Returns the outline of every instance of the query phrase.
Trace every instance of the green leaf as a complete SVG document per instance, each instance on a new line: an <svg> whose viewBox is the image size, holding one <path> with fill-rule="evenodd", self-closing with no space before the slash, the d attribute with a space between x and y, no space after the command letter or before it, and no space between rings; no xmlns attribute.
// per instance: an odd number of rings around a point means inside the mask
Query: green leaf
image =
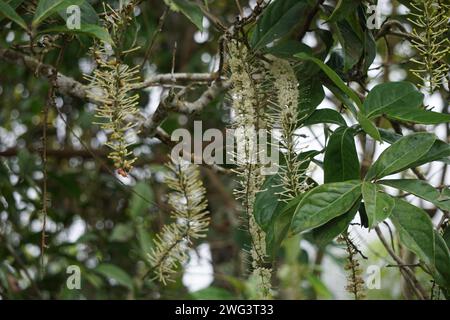
<svg viewBox="0 0 450 320"><path fill-rule="evenodd" d="M323 162L324 172L324 183L345 181L348 180L359 179L360 175L360 168L359 161L354 140L354 129L346 127L338 127L330 137L326 149Z"/></svg>
<svg viewBox="0 0 450 320"><path fill-rule="evenodd" d="M368 227L371 228L375 226L390 216L395 204L395 199L382 191L384 190L379 185L368 182L363 182L362 187L362 193L367 216L368 218Z"/></svg>
<svg viewBox="0 0 450 320"><path fill-rule="evenodd" d="M347 229L350 223L355 216L357 211L360 206L360 201L356 201L352 208L344 214L332 219L323 225L319 227L312 230L311 234L313 242L320 247L323 248L330 243L338 236Z"/></svg>
<svg viewBox="0 0 450 320"><path fill-rule="evenodd" d="M329 300L333 299L333 295L329 288L327 287L319 276L314 275L314 273L308 273L306 276L307 282L311 285L315 292L318 298L318 299L325 300Z"/></svg>
<svg viewBox="0 0 450 320"><path fill-rule="evenodd" d="M298 204L304 197L305 193L304 193L297 196L289 202L282 207L281 212L277 213L274 217L266 233L266 237L267 251L274 260L277 256L279 247L280 247L283 241L287 236L290 229L293 215Z"/></svg>
<svg viewBox="0 0 450 320"><path fill-rule="evenodd" d="M134 232L133 228L130 224L124 223L118 223L114 228L109 238L109 241L116 242L126 242L132 238L134 234Z"/></svg>
<svg viewBox="0 0 450 320"><path fill-rule="evenodd" d="M75 5L81 5L85 0L39 0L33 19L32 24L33 28L36 28L40 23L53 14L61 10L66 10L68 6Z"/></svg>
<svg viewBox="0 0 450 320"><path fill-rule="evenodd" d="M435 244L435 239L433 227L431 220L425 211L400 199L395 199L395 205L390 218L399 234L401 243L407 248L417 255L420 259L430 266L434 266Z"/></svg>
<svg viewBox="0 0 450 320"><path fill-rule="evenodd" d="M378 128L378 130L380 133L381 139L384 141L389 142L387 143L392 144L394 143L398 140L403 137L402 135L398 134L391 130L381 129L383 128Z"/></svg>
<svg viewBox="0 0 450 320"><path fill-rule="evenodd" d="M433 277L439 285L445 288L450 289L450 256L449 249L445 241L438 232L434 229L435 241L435 269L433 273Z"/></svg>
<svg viewBox="0 0 450 320"><path fill-rule="evenodd" d="M148 230L141 224L139 224L136 228L137 234L137 238L141 249L142 255L143 256L147 257L147 254L152 250L153 246L153 242L150 234L151 234L149 230Z"/></svg>
<svg viewBox="0 0 450 320"><path fill-rule="evenodd" d="M135 217L145 215L148 208L152 203L153 199L153 195L152 191L149 186L147 182L139 182L134 186L133 191L132 197L130 202L129 211L130 216Z"/></svg>
<svg viewBox="0 0 450 320"><path fill-rule="evenodd" d="M415 133L401 138L381 153L381 154L374 164L370 168L366 176L365 180L377 179L394 173L402 171L410 167L414 162L418 160L430 150L436 139L435 134L420 132L422 133Z"/></svg>
<svg viewBox="0 0 450 320"><path fill-rule="evenodd" d="M325 20L332 22L338 21L344 19L350 15L350 14L354 13L359 5L358 1L353 1L339 0L335 8L330 16Z"/></svg>
<svg viewBox="0 0 450 320"><path fill-rule="evenodd" d="M380 180L379 183L410 193L414 195L432 203L438 207L443 210L450 211L450 197L446 196L450 189L446 188L441 193L432 186L426 182L422 180L412 179L400 179L396 180Z"/></svg>
<svg viewBox="0 0 450 320"><path fill-rule="evenodd" d="M318 65L333 82L336 86L355 102L358 108L362 109L362 103L358 96L351 88L347 87L340 77L328 66L320 60L309 55L303 52L294 55L296 57L303 60L312 61Z"/></svg>
<svg viewBox="0 0 450 320"><path fill-rule="evenodd" d="M283 41L277 42L274 46L270 47L266 47L262 49L265 53L274 55L280 58L286 59L290 59L295 54L301 52L306 52L312 55L312 48L305 44L291 39L288 39Z"/></svg>
<svg viewBox="0 0 450 320"><path fill-rule="evenodd" d="M0 10L1 14L5 16L9 19L16 23L20 26L25 30L29 29L28 28L26 23L23 18L18 15L14 9L8 4L1 0L0 1Z"/></svg>
<svg viewBox="0 0 450 320"><path fill-rule="evenodd" d="M422 109L398 108L394 108L394 109L386 111L386 116L391 119L405 122L409 122L423 124L438 124L443 123L450 122L450 114L446 114Z"/></svg>
<svg viewBox="0 0 450 320"><path fill-rule="evenodd" d="M318 105L322 102L325 97L325 94L320 80L315 77L311 78L307 78L300 72L296 72L299 83L299 93L298 110L298 114L299 120L304 119L312 114Z"/></svg>
<svg viewBox="0 0 450 320"><path fill-rule="evenodd" d="M370 91L364 103L364 111L368 118L373 118L382 115L394 120L425 124L437 124L446 122L450 122L450 115L431 111L421 108L423 101L423 95L412 83L406 82L390 82L377 85Z"/></svg>
<svg viewBox="0 0 450 320"><path fill-rule="evenodd" d="M352 100L340 89L336 86L335 86L333 82L328 81L324 81L324 85L328 88L339 101L341 101L344 106L355 116L357 116L358 112Z"/></svg>
<svg viewBox="0 0 450 320"><path fill-rule="evenodd" d="M65 26L58 26L43 30L39 33L50 33L54 32L72 34L85 34L96 38L112 45L113 41L107 29L103 27L97 25L87 24L81 24L80 29L70 29Z"/></svg>
<svg viewBox="0 0 450 320"><path fill-rule="evenodd" d="M425 154L418 160L413 163L410 167L416 167L429 162L436 161L443 161L448 160L448 157L450 157L450 145L441 140L437 139L436 140L430 150Z"/></svg>
<svg viewBox="0 0 450 320"><path fill-rule="evenodd" d="M391 110L394 111L400 109L416 109L423 103L423 95L412 83L406 82L390 82L377 85L369 92L364 102L364 112L368 118L372 118L387 113Z"/></svg>
<svg viewBox="0 0 450 320"><path fill-rule="evenodd" d="M368 134L374 139L378 141L381 141L381 136L378 129L373 123L373 122L366 117L362 112L359 112L357 116L358 121L364 131Z"/></svg>
<svg viewBox="0 0 450 320"><path fill-rule="evenodd" d="M292 217L296 207L300 201L304 194L301 194L286 204L285 202L279 201L279 197L278 194L283 190L281 186L281 179L279 175L274 175L267 178L262 188L264 191L257 194L254 207L255 219L257 222L266 233L266 246L268 254L271 258L275 258L277 254L277 251L288 232L291 224ZM300 154L299 157L304 160L299 170L305 170L311 160L318 152L313 150Z"/></svg>
<svg viewBox="0 0 450 320"><path fill-rule="evenodd" d="M444 231L444 232L443 236L442 236L448 248L449 247L450 249L450 226L447 226Z"/></svg>
<svg viewBox="0 0 450 320"><path fill-rule="evenodd" d="M133 288L133 281L131 277L122 269L116 266L117 265L108 264L104 263L97 266L95 270L96 270L96 272L106 277L107 278L112 279L117 282L117 283L130 289L131 291Z"/></svg>
<svg viewBox="0 0 450 320"><path fill-rule="evenodd" d="M264 11L262 16L257 23L250 42L251 46L255 49L260 49L273 41L284 36L293 29L294 26L299 22L302 12L308 5L307 1L299 0L278 0L271 3Z"/></svg>
<svg viewBox="0 0 450 320"><path fill-rule="evenodd" d="M320 109L316 110L305 120L304 124L305 126L322 123L330 123L337 124L343 126L347 126L346 122L340 113L332 109L326 109L328 108L324 109Z"/></svg>
<svg viewBox="0 0 450 320"><path fill-rule="evenodd" d="M292 222L292 230L296 233L315 228L324 224L332 219L345 213L351 209L354 204L359 198L361 194L361 181L353 180L351 181L331 183L321 185L309 191L301 201L295 211Z"/></svg>
<svg viewBox="0 0 450 320"><path fill-rule="evenodd" d="M374 61L377 53L377 48L375 39L371 31L371 30L366 29L364 32L364 41L363 39L364 47L364 51L362 56L363 64L363 69L366 73Z"/></svg>
<svg viewBox="0 0 450 320"><path fill-rule="evenodd" d="M190 20L198 29L198 30L203 31L203 14L199 6L194 3L187 0L164 0L167 5L169 6L171 10L176 12L180 12Z"/></svg>
<svg viewBox="0 0 450 320"><path fill-rule="evenodd" d="M285 202L279 201L278 193L282 191L281 183L281 179L279 175L273 175L266 180L263 186L264 191L257 194L255 202L255 218L257 222L266 233L266 249L270 258L275 258L278 254L278 249L288 233L293 215L296 207L303 197L305 193L299 195L286 204ZM302 160L302 164L298 170L306 170L309 164L319 152L314 150L311 150L297 155ZM309 184L314 185L313 181Z"/></svg>
<svg viewBox="0 0 450 320"><path fill-rule="evenodd" d="M356 65L360 59L363 54L364 50L364 45L363 40L360 36L358 32L359 30L361 33L361 28L358 22L355 17L355 11L344 19L332 24L336 26L334 35L336 36L344 51L343 60L344 63L343 70L346 73Z"/></svg>
<svg viewBox="0 0 450 320"><path fill-rule="evenodd" d="M7 4L15 11L24 0L14 0L6 1L0 0L0 1L5 3ZM2 9L0 12L0 23L5 17Z"/></svg>
<svg viewBox="0 0 450 320"><path fill-rule="evenodd" d="M96 25L99 23L99 19L97 13L93 7L88 1L84 1L79 7L80 7L81 20L81 24L87 24ZM67 10L60 10L58 13L66 22L69 15L67 14Z"/></svg>

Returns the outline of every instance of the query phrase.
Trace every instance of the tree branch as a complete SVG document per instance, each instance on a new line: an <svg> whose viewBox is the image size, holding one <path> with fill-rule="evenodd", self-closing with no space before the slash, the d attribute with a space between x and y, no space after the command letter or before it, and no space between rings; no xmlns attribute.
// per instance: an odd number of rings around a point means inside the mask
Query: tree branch
<svg viewBox="0 0 450 320"><path fill-rule="evenodd" d="M23 66L32 71L37 75L43 76L48 78L52 75L55 68L50 65L41 63L41 62L34 58L13 50L0 48L0 58L8 62ZM56 83L59 93L67 94L84 100L89 100L87 96L87 87L79 82L70 77L64 75L58 72L57 75Z"/></svg>
<svg viewBox="0 0 450 320"><path fill-rule="evenodd" d="M167 74L159 74L149 77L144 81L135 85L134 88L138 89L165 84L176 84L190 82L206 82L206 83L214 81L217 77L215 73L169 73Z"/></svg>

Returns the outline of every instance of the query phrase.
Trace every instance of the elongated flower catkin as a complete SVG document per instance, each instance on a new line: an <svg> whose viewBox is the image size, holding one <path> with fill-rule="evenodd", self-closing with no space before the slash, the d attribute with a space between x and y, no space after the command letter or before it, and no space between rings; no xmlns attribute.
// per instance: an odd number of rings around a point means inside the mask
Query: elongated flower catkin
<svg viewBox="0 0 450 320"><path fill-rule="evenodd" d="M99 58L99 68L95 70L92 76L86 76L90 81L89 97L93 99L99 103L96 109L96 117L103 120L100 125L109 135L106 145L112 149L108 157L112 159L115 167L125 173L131 170L133 163L136 159L129 150L129 134L138 132L131 130L138 124L132 120L139 112L137 107L139 96L131 93L133 85L138 79L138 68L131 68L124 64L116 63L113 57L112 60L105 61Z"/></svg>
<svg viewBox="0 0 450 320"><path fill-rule="evenodd" d="M130 2L116 10L103 1L104 14L102 19L104 27L108 30L114 43L99 42L95 44L91 51L97 65L92 75L86 75L85 78L90 81L88 97L97 102L96 117L102 120L99 124L109 135L106 145L112 149L108 157L113 160L114 166L118 169L118 173L124 176L132 169L132 165L136 160L129 148L132 135L139 133L134 129L137 125L136 116L139 112L138 106L139 94L132 94L133 86L139 79L139 67L130 67L122 62L124 55L132 50L122 51L121 46L123 39L123 32L126 26L131 22L134 4Z"/></svg>
<svg viewBox="0 0 450 320"><path fill-rule="evenodd" d="M408 19L414 26L412 33L413 38L411 42L413 47L418 51L419 59L410 59L417 64L417 68L410 71L422 80L427 84L428 90L431 93L440 87L443 81L447 78L450 67L445 60L446 55L450 52L450 41L448 37L449 27L449 18L448 13L450 6L442 1L436 0L422 0L424 1L411 2L411 6L418 12L411 12L412 18Z"/></svg>
<svg viewBox="0 0 450 320"><path fill-rule="evenodd" d="M173 222L168 225L164 226L160 234L158 234L154 243L154 249L149 254L149 259L153 269L154 274L157 279L165 284L169 281L173 280L172 277L177 271L178 266L184 264L188 257L187 253L194 239L199 239L205 237L209 226L209 220L207 208L206 191L201 181L198 166L182 160L176 162L172 162L167 165L169 173L166 177L166 183L172 191L169 195L168 201L172 208L171 217Z"/></svg>
<svg viewBox="0 0 450 320"><path fill-rule="evenodd" d="M279 140L285 162L284 165L280 165L279 173L283 190L280 195L280 199L287 202L303 192L307 189L306 177L301 167L303 163L299 158L296 150L298 146L295 135L295 131L298 127L299 119L298 111L299 91L297 78L293 69L287 60L275 58L271 65L271 72L273 76L277 99L274 109L275 113L275 122L280 126L281 136Z"/></svg>
<svg viewBox="0 0 450 320"><path fill-rule="evenodd" d="M271 285L271 268L266 267L266 248L265 233L257 223L254 216L254 204L257 192L261 190L264 179L262 172L263 165L258 162L258 146L257 133L259 129L267 129L267 121L265 111L264 96L260 81L263 75L262 67L253 62L247 47L237 42L230 42L228 51L229 57L228 62L231 73L230 78L232 84L231 95L234 114L234 126L236 130L236 137L238 148L237 172L239 176L239 186L235 191L237 198L241 200L252 244L250 251L252 262L252 276L256 279L258 288L259 298L266 299L271 298L272 294Z"/></svg>
<svg viewBox="0 0 450 320"><path fill-rule="evenodd" d="M347 232L339 238L339 241L345 244L347 253L347 264L343 267L348 273L346 291L352 294L355 300L359 300L364 299L365 295L364 290L364 281L362 277L362 270L360 266L360 263L357 258L358 251L355 245L349 237Z"/></svg>

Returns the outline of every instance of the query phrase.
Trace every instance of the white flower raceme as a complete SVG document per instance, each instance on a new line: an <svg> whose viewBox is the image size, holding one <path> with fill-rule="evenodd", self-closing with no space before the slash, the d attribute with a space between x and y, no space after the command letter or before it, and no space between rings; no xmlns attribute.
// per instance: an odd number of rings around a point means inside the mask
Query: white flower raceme
<svg viewBox="0 0 450 320"><path fill-rule="evenodd" d="M260 80L262 70L260 66L252 62L252 58L246 47L239 43L233 41L229 43L228 54L228 62L231 73L230 78L232 85L231 93L232 103L232 109L234 113L234 126L237 132L236 137L238 147L237 162L238 167L236 171L240 177L239 183L240 187L235 190L236 198L241 199L247 225L251 238L252 247L249 252L252 260L253 277L257 279L260 297L266 299L271 298L271 269L266 267L266 250L265 233L257 223L254 217L254 204L257 192L261 190L264 179L261 171L263 167L258 161L258 142L256 132L261 129L267 129L264 94Z"/></svg>
<svg viewBox="0 0 450 320"><path fill-rule="evenodd" d="M275 58L271 65L271 71L274 81L273 81L276 92L277 100L274 107L275 115L275 121L280 127L281 134L280 141L280 146L283 150L283 156L285 160L285 164L280 167L279 173L283 190L280 195L282 200L286 201L290 200L307 189L306 178L301 168L303 163L298 157L297 150L297 144L295 134L299 121L298 109L299 93L298 82L294 71L288 61L279 58Z"/></svg>
<svg viewBox="0 0 450 320"><path fill-rule="evenodd" d="M136 159L129 150L131 137L139 132L133 130L137 124L134 120L139 112L137 107L139 95L132 93L133 86L139 79L139 67L130 67L122 62L125 55L138 48L126 50L118 49L123 41L123 35L125 28L131 21L135 4L131 1L125 5L121 5L116 11L111 5L103 2L104 13L102 20L104 27L110 32L113 43L107 43L103 42L95 44L91 51L97 65L93 75L86 75L85 78L90 81L88 97L98 102L98 106L96 110L96 117L102 119L101 126L109 135L107 145L113 150L109 155L118 171L118 173L124 176L132 169L132 164Z"/></svg>
<svg viewBox="0 0 450 320"><path fill-rule="evenodd" d="M92 99L98 102L95 116L104 120L98 124L109 133L107 144L112 150L108 157L112 159L116 168L124 175L131 170L133 163L136 159L128 149L129 145L130 135L138 133L132 129L138 124L132 120L139 112L137 107L139 96L131 93L134 83L139 79L138 74L139 71L137 67L131 68L124 64L117 63L113 57L105 61L102 57L97 59L98 67L93 74L85 77L90 81L88 96Z"/></svg>
<svg viewBox="0 0 450 320"><path fill-rule="evenodd" d="M197 165L181 160L169 163L167 166L170 172L166 177L166 183L172 191L169 195L169 203L173 209L171 216L173 222L165 226L154 242L155 246L153 250L149 255L149 259L152 266L155 277L165 284L172 280L172 276L176 273L177 267L185 263L188 257L187 250L192 244L193 240L205 237L209 226L209 220L207 208L207 201L205 195L206 191L202 183Z"/></svg>
<svg viewBox="0 0 450 320"><path fill-rule="evenodd" d="M260 294L260 298L269 298L272 296L271 281L272 269L264 266L265 262L262 258L266 257L266 236L264 231L260 228L255 219L253 215L251 215L249 221L249 229L252 240L252 244L251 255L252 260L253 276L255 277L258 289L261 290Z"/></svg>
<svg viewBox="0 0 450 320"><path fill-rule="evenodd" d="M407 18L413 25L411 45L418 51L419 58L410 59L417 64L417 68L410 71L420 79L426 78L429 93L431 93L440 87L442 82L446 80L450 67L445 58L450 51L450 41L448 38L449 27L448 18L448 10L450 10L450 6L443 1L435 0L426 0L422 1L411 2L411 6L416 10L411 12L412 18Z"/></svg>

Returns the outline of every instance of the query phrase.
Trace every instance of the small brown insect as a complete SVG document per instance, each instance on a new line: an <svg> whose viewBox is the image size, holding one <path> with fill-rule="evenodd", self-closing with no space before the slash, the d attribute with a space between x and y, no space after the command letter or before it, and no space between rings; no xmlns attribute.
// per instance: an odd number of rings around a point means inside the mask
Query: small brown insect
<svg viewBox="0 0 450 320"><path fill-rule="evenodd" d="M121 168L120 167L117 171L117 173L123 177L128 177L128 175L126 171Z"/></svg>

